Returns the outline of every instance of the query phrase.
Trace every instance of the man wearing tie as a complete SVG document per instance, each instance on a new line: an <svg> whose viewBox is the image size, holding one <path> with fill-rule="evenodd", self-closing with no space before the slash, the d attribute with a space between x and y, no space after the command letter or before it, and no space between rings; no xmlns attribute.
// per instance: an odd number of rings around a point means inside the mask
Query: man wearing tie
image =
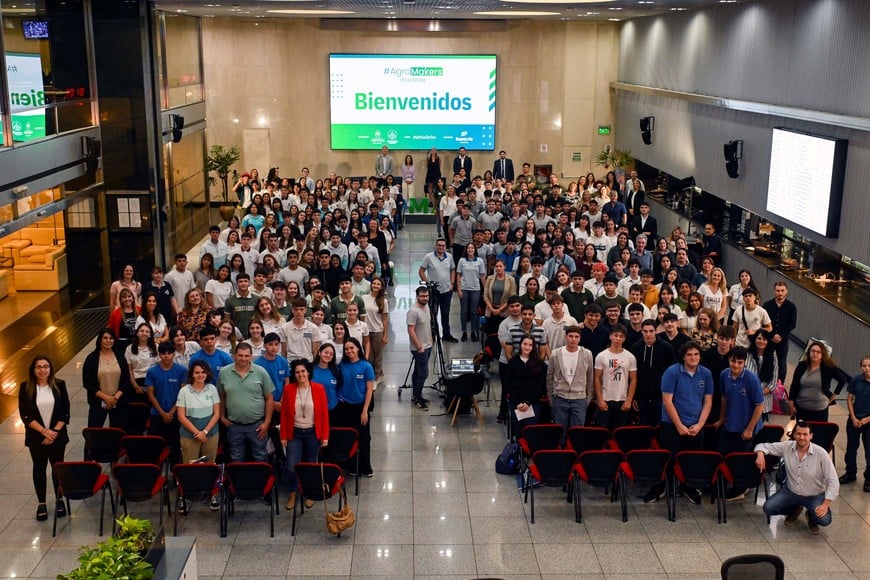
<svg viewBox="0 0 870 580"><path fill-rule="evenodd" d="M506 152L502 149L499 153L499 159L494 162L493 171L492 171L494 178L500 178L506 181L513 182L515 177L512 159L506 158Z"/></svg>
<svg viewBox="0 0 870 580"><path fill-rule="evenodd" d="M466 151L465 147L459 147L459 155L453 160L453 170L454 174L459 174L461 169L465 169L466 175L472 175L472 159L466 155Z"/></svg>
<svg viewBox="0 0 870 580"><path fill-rule="evenodd" d="M386 182L386 176L392 174L392 158L388 153L388 148L385 144L381 149L381 153L377 157L376 161L375 174L378 180L378 185L381 186Z"/></svg>

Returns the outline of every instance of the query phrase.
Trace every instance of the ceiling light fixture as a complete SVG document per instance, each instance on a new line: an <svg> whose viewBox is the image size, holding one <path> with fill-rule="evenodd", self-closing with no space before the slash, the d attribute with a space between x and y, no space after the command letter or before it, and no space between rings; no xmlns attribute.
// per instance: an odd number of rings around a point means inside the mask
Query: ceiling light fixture
<svg viewBox="0 0 870 580"><path fill-rule="evenodd" d="M487 16L514 17L525 17L548 16L558 16L562 15L558 12L532 11L481 11L479 12L474 12L474 15Z"/></svg>
<svg viewBox="0 0 870 580"><path fill-rule="evenodd" d="M330 15L340 15L355 14L355 11L323 9L275 9L271 10L267 10L266 13L289 15L311 16Z"/></svg>
<svg viewBox="0 0 870 580"><path fill-rule="evenodd" d="M616 1L614 0L503 0L504 2L513 3L538 4L545 4L549 5L558 4L570 4L574 5L583 4L598 4Z"/></svg>

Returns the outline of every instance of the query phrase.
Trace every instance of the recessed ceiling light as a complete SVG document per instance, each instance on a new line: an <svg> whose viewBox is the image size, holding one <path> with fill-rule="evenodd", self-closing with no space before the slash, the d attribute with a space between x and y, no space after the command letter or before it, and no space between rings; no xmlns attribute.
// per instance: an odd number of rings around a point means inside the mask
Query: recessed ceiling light
<svg viewBox="0 0 870 580"><path fill-rule="evenodd" d="M673 7L668 10L672 11L684 11L688 10L684 7Z"/></svg>
<svg viewBox="0 0 870 580"><path fill-rule="evenodd" d="M620 7L611 7L607 9L611 11L620 11L623 9Z"/></svg>
<svg viewBox="0 0 870 580"><path fill-rule="evenodd" d="M478 12L474 12L474 15L489 16L494 16L509 17L513 16L520 17L549 16L560 16L560 12L530 11L482 11Z"/></svg>
<svg viewBox="0 0 870 580"><path fill-rule="evenodd" d="M638 4L645 5L651 5L655 3L653 0L639 0L638 3Z"/></svg>
<svg viewBox="0 0 870 580"><path fill-rule="evenodd" d="M589 16L596 15L600 15L600 12L588 11L587 10L586 15Z"/></svg>
<svg viewBox="0 0 870 580"><path fill-rule="evenodd" d="M609 18L608 20L612 22L619 22L622 20L618 18Z"/></svg>
<svg viewBox="0 0 870 580"><path fill-rule="evenodd" d="M323 15L340 15L353 14L356 12L343 10L319 9L274 9L265 11L268 13L290 15L301 15L303 16L308 15L312 16Z"/></svg>
<svg viewBox="0 0 870 580"><path fill-rule="evenodd" d="M177 9L176 12L179 13L186 13L189 11L185 9Z"/></svg>

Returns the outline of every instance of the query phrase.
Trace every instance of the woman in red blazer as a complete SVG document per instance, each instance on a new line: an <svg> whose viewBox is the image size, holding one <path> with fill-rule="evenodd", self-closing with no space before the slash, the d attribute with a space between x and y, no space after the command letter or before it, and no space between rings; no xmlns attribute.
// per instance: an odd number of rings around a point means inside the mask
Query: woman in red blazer
<svg viewBox="0 0 870 580"><path fill-rule="evenodd" d="M46 469L49 464L53 465L64 460L65 448L69 440L67 429L70 415L70 402L65 382L56 378L52 362L46 356L37 356L30 365L28 379L20 385L18 399L20 417L25 429L25 446L29 449L33 463L33 480L38 502L36 520L47 521L46 493L47 483ZM58 489L58 482L52 470L52 479L56 501L57 517L65 517L66 509Z"/></svg>
<svg viewBox="0 0 870 580"><path fill-rule="evenodd" d="M311 381L312 364L306 360L299 359L291 362L291 373L295 380L285 388L281 401L280 437L282 442L286 447L286 472L290 489L295 491L298 482L294 466L300 462L316 462L320 445L328 446L329 430L329 413L327 397L323 385ZM288 500L287 509L292 509L296 502L296 492L292 491ZM305 507L313 507L313 501L306 500Z"/></svg>

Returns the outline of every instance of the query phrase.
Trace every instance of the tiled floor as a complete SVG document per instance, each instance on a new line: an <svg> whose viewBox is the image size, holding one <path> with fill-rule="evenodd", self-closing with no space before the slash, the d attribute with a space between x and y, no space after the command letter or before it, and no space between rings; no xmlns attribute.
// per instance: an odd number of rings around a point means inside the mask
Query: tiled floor
<svg viewBox="0 0 870 580"><path fill-rule="evenodd" d="M401 282L395 290L392 330L386 357L387 386L379 389L377 408L372 419L374 479L363 479L360 497L350 497L358 518L355 528L336 539L325 531L319 505L302 517L297 537L290 537L290 515L282 510L276 521L276 538L268 536L268 515L263 504L240 505L230 522L228 538L219 539L216 515L201 506L182 520L182 534L197 537L200 578L331 576L417 578L431 577L570 578L717 578L722 559L749 551L776 553L785 559L789 578L870 578L870 496L854 485L846 487L834 506L834 523L815 538L803 527L768 526L758 506L748 499L744 504L729 504L729 523L717 525L713 505L694 506L680 499L677 523L667 522L664 504L643 505L632 490L629 523L621 523L618 507L598 491L584 490L584 524L574 524L572 509L557 490L543 489L536 494L536 523L530 525L513 477L496 475L492 465L505 440L502 428L494 421L496 405L482 406L486 421L482 427L471 417L462 417L455 429L434 405L428 414L411 409L409 391L398 402L395 388L404 378L410 360L404 318L416 281L416 267L434 239L434 228L417 225L405 229L393 257ZM51 538L50 523L35 522L29 455L23 448L22 427L16 415L0 426L0 576L51 578L74 567L78 545L96 542L98 502L73 502L73 517L62 521L57 538ZM80 377L81 354L59 372L71 388L73 404L72 432L79 431L87 419ZM447 357L473 354L474 346L446 344ZM132 513L157 518L155 505L135 505ZM81 458L81 439L74 437L66 456ZM838 438L837 461L842 464L844 437ZM840 406L832 416L842 424L845 414Z"/></svg>

